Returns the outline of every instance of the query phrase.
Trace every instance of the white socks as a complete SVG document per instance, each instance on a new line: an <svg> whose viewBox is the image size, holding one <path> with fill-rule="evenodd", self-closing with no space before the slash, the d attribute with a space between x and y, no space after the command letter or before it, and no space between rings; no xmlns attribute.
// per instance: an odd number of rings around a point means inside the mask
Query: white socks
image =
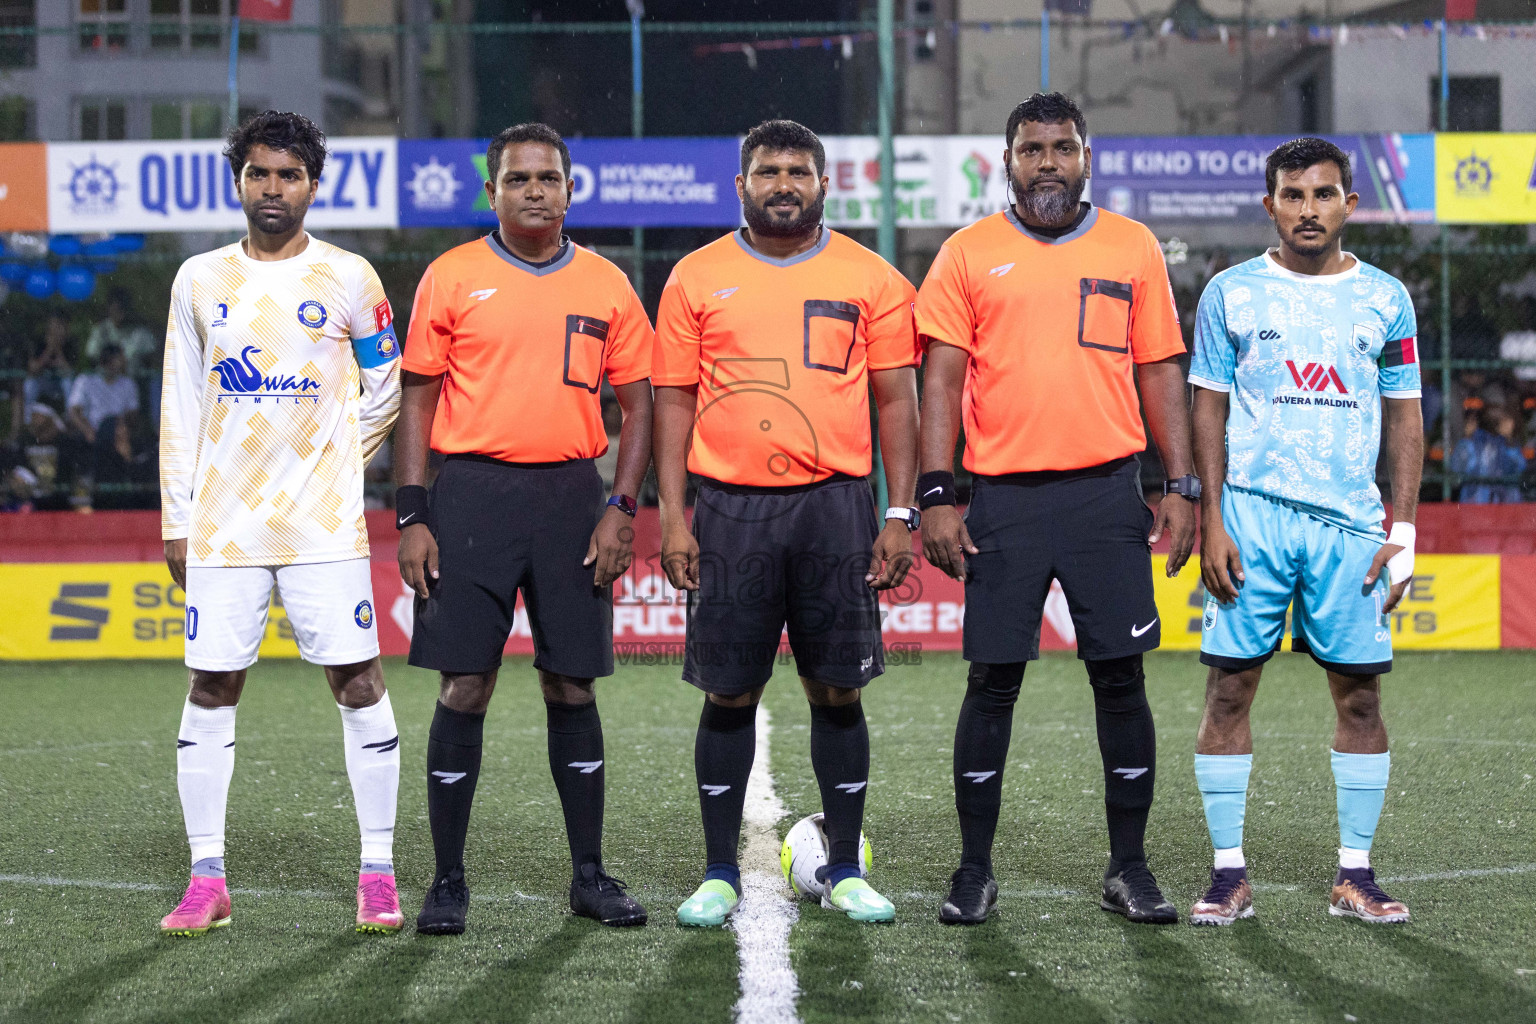
<svg viewBox="0 0 1536 1024"><path fill-rule="evenodd" d="M400 763L399 738L388 692L376 704L363 708L350 708L338 705L342 719L346 766L353 793L360 830L362 870L366 873L392 873L392 847Z"/></svg>
<svg viewBox="0 0 1536 1024"><path fill-rule="evenodd" d="M177 781L193 864L209 858L223 858L227 796L234 767L236 707L201 708L188 700L184 706L177 744Z"/></svg>
<svg viewBox="0 0 1536 1024"><path fill-rule="evenodd" d="M1241 846L1225 849L1215 849L1214 854L1214 868L1219 870L1223 869L1246 868L1245 860Z"/></svg>
<svg viewBox="0 0 1536 1024"><path fill-rule="evenodd" d="M1370 867L1369 850L1354 849L1341 846L1338 851L1339 855L1339 867L1343 869L1361 869Z"/></svg>

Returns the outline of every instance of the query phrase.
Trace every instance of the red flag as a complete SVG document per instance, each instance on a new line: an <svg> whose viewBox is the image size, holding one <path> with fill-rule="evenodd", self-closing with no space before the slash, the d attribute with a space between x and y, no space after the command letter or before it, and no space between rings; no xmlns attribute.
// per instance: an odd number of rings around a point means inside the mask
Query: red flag
<svg viewBox="0 0 1536 1024"><path fill-rule="evenodd" d="M291 22L293 0L239 0L239 16L252 21L271 22Z"/></svg>
<svg viewBox="0 0 1536 1024"><path fill-rule="evenodd" d="M1446 0L1445 9L1445 20L1450 21L1462 21L1475 20L1477 16L1477 0Z"/></svg>

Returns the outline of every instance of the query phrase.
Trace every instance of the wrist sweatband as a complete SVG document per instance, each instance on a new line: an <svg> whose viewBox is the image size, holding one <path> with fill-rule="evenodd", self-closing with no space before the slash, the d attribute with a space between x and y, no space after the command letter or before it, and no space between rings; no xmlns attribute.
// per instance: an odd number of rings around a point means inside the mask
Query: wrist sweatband
<svg viewBox="0 0 1536 1024"><path fill-rule="evenodd" d="M1390 558L1387 563L1390 584L1394 585L1410 578L1414 572L1414 560L1416 536L1416 528L1414 524L1405 522L1395 522L1390 531L1387 543L1402 546L1403 550Z"/></svg>
<svg viewBox="0 0 1536 1024"><path fill-rule="evenodd" d="M426 523L429 504L427 487L419 485L408 485L397 488L395 501L396 525L398 530L403 530L406 526Z"/></svg>
<svg viewBox="0 0 1536 1024"><path fill-rule="evenodd" d="M943 505L956 506L955 481L954 473L947 471L931 471L920 475L917 485L918 503L920 510Z"/></svg>

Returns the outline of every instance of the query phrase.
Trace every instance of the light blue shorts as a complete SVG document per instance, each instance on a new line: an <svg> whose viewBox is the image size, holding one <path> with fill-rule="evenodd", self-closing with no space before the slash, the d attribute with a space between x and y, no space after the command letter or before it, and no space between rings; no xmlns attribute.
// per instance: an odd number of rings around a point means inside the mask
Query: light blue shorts
<svg viewBox="0 0 1536 1024"><path fill-rule="evenodd" d="M1245 576L1236 602L1221 605L1209 595L1205 601L1200 661L1233 672L1262 664L1281 648L1288 606L1292 609L1293 650L1308 652L1324 669L1350 675L1372 675L1390 671L1392 659L1390 632L1383 608L1391 588L1385 570L1370 590L1364 590L1364 578L1382 542L1353 534L1277 500L1228 487L1222 495L1223 525L1239 549Z"/></svg>

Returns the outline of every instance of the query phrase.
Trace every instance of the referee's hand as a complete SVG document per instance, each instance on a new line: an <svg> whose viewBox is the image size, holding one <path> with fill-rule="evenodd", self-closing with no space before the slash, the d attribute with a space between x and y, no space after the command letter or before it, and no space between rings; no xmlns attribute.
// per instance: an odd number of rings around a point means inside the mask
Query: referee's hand
<svg viewBox="0 0 1536 1024"><path fill-rule="evenodd" d="M923 513L921 532L925 557L953 579L964 581L966 572L965 556L980 553L969 535L964 521L954 506L940 505L931 507Z"/></svg>
<svg viewBox="0 0 1536 1024"><path fill-rule="evenodd" d="M594 571L594 584L598 589L608 586L628 569L632 560L632 546L634 534L632 520L622 511L610 505L605 511L592 535L583 565L596 567Z"/></svg>
<svg viewBox="0 0 1536 1024"><path fill-rule="evenodd" d="M671 585L678 590L695 591L700 590L700 550L696 539L685 523L680 523L665 530L662 538L661 563Z"/></svg>
<svg viewBox="0 0 1536 1024"><path fill-rule="evenodd" d="M1158 505L1153 528L1148 537L1149 546L1157 543L1166 531L1169 535L1170 547L1166 565L1166 573L1169 578L1177 576L1189 557L1194 544L1196 529L1196 521L1193 503L1184 498L1169 495L1165 497Z"/></svg>
<svg viewBox="0 0 1536 1024"><path fill-rule="evenodd" d="M873 546L870 565L864 578L867 586L878 591L893 589L903 582L913 562L911 532L902 521L889 519Z"/></svg>
<svg viewBox="0 0 1536 1024"><path fill-rule="evenodd" d="M398 559L402 580L423 600L429 596L428 578L435 581L439 575L439 548L427 524L418 523L406 526L402 532L398 552Z"/></svg>

